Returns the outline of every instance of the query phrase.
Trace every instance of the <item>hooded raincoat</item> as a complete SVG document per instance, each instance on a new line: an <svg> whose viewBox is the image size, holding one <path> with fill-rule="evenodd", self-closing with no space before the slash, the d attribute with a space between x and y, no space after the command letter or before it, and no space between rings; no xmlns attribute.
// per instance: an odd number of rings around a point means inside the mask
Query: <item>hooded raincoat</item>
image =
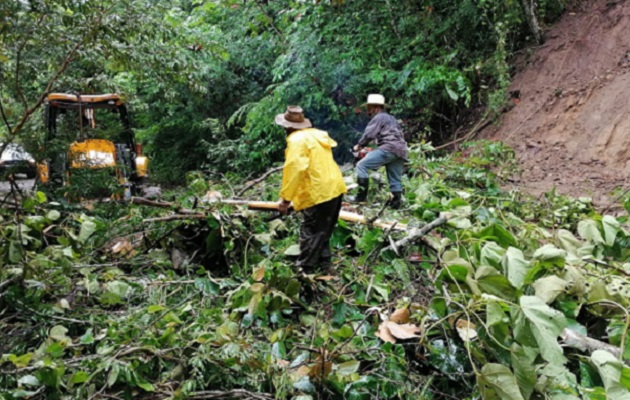
<svg viewBox="0 0 630 400"><path fill-rule="evenodd" d="M325 131L311 128L293 132L287 138L287 148L285 152L286 161L284 165L282 187L280 195L285 200L292 201L294 210L299 211L325 202L344 194L347 190L340 170L332 155L332 149L338 145Z"/></svg>

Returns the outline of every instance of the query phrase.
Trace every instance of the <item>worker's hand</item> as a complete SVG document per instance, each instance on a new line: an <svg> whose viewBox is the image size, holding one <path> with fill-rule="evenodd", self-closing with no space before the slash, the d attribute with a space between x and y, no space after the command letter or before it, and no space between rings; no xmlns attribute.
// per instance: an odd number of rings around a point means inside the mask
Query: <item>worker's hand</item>
<svg viewBox="0 0 630 400"><path fill-rule="evenodd" d="M360 147L358 144L354 146L353 149L355 151L359 151L361 149L361 145Z"/></svg>
<svg viewBox="0 0 630 400"><path fill-rule="evenodd" d="M279 208L278 206L279 212L283 215L288 215L291 203L292 202L282 199L279 203Z"/></svg>

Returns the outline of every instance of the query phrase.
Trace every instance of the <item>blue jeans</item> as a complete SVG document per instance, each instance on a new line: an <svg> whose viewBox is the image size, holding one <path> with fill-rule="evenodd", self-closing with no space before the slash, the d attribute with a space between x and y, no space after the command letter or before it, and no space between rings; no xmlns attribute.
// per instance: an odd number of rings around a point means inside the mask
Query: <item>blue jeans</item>
<svg viewBox="0 0 630 400"><path fill-rule="evenodd" d="M379 149L369 152L357 165L357 178L369 179L369 170L375 170L382 166L386 166L387 175L391 192L402 192L402 187L401 180L403 173L405 160L392 153Z"/></svg>

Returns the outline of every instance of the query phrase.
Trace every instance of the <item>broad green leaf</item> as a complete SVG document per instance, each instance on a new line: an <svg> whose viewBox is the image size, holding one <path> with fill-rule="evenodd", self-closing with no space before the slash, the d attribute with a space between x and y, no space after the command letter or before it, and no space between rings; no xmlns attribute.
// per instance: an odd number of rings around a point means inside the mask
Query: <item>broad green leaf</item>
<svg viewBox="0 0 630 400"><path fill-rule="evenodd" d="M486 306L486 326L491 327L502 322L505 317L505 314L501 305L496 301L489 301Z"/></svg>
<svg viewBox="0 0 630 400"><path fill-rule="evenodd" d="M108 282L105 286L105 290L110 293L117 295L121 298L125 298L130 295L133 291L130 285L123 281L115 280L117 281Z"/></svg>
<svg viewBox="0 0 630 400"><path fill-rule="evenodd" d="M597 369L605 387L607 396L609 399L622 400L630 400L630 392L628 388L621 383L622 374L624 367L622 363L611 354L602 350L596 350L591 356L591 360Z"/></svg>
<svg viewBox="0 0 630 400"><path fill-rule="evenodd" d="M477 380L482 396L484 400L524 400L518 386L517 381L511 370L507 367L503 365L490 363L483 366Z"/></svg>
<svg viewBox="0 0 630 400"><path fill-rule="evenodd" d="M617 219L609 215L603 216L602 222L604 230L604 234L605 240L607 246L613 246L618 233L620 232L620 224Z"/></svg>
<svg viewBox="0 0 630 400"><path fill-rule="evenodd" d="M494 242L488 242L482 247L480 257L480 265L486 265L494 267L498 269L501 268L501 261L505 254L506 250Z"/></svg>
<svg viewBox="0 0 630 400"><path fill-rule="evenodd" d="M284 255L289 256L299 256L300 254L300 248L299 244L294 244L285 250Z"/></svg>
<svg viewBox="0 0 630 400"><path fill-rule="evenodd" d="M533 255L533 258L537 260L543 261L559 259L565 259L567 254L564 250L558 248L550 244L547 244L542 247L536 250Z"/></svg>
<svg viewBox="0 0 630 400"><path fill-rule="evenodd" d="M95 223L93 221L87 220L82 223L79 234L78 239L79 242L84 243L93 235L97 228Z"/></svg>
<svg viewBox="0 0 630 400"><path fill-rule="evenodd" d="M25 375L18 380L18 385L22 386L26 385L27 386L39 386L40 384L39 380L34 376L32 375Z"/></svg>
<svg viewBox="0 0 630 400"><path fill-rule="evenodd" d="M584 244L578 239L568 230L560 229L557 234L557 238L560 243L561 248L571 254L577 257L578 251Z"/></svg>
<svg viewBox="0 0 630 400"><path fill-rule="evenodd" d="M511 358L515 376L524 399L528 400L532 394L537 381L537 375L534 363L539 353L538 349L534 348L520 346L514 342L511 349Z"/></svg>
<svg viewBox="0 0 630 400"><path fill-rule="evenodd" d="M83 383L89 380L89 376L86 372L82 371L79 371L72 375L72 376L69 381L73 384Z"/></svg>
<svg viewBox="0 0 630 400"><path fill-rule="evenodd" d="M338 365L336 367L337 373L341 375L341 376L345 376L350 375L357 372L358 371L360 366L360 362L356 360L352 360Z"/></svg>
<svg viewBox="0 0 630 400"><path fill-rule="evenodd" d="M46 218L51 221L55 221L59 219L61 216L60 212L56 210L51 210L47 213Z"/></svg>
<svg viewBox="0 0 630 400"><path fill-rule="evenodd" d="M27 366L33 357L35 355L32 353L27 353L21 356L17 356L13 354L9 354L8 361L12 363L18 368L23 368Z"/></svg>
<svg viewBox="0 0 630 400"><path fill-rule="evenodd" d="M502 261L502 265L509 281L515 288L519 289L523 286L527 273L531 267L531 263L525 260L523 252L515 248L511 247L508 248Z"/></svg>
<svg viewBox="0 0 630 400"><path fill-rule="evenodd" d="M87 345L94 343L95 340L92 332L92 328L89 328L85 333L85 334L81 336L80 340L80 344Z"/></svg>
<svg viewBox="0 0 630 400"><path fill-rule="evenodd" d="M67 345L71 344L72 342L71 338L69 338L66 334L68 331L68 329L61 325L57 325L52 328L51 329L49 333L50 338L51 338L62 344Z"/></svg>
<svg viewBox="0 0 630 400"><path fill-rule="evenodd" d="M593 244L604 244L605 242L599 230L597 222L593 220L583 220L578 223L578 232L581 237L586 240Z"/></svg>
<svg viewBox="0 0 630 400"><path fill-rule="evenodd" d="M516 291L505 276L504 276L492 267L482 266L476 272L476 276L478 286L481 291L498 297L507 300L513 300L516 295Z"/></svg>
<svg viewBox="0 0 630 400"><path fill-rule="evenodd" d="M548 362L562 364L566 362L562 348L558 343L557 339L561 332L567 325L567 321L563 314L558 311L551 308L539 298L535 296L521 296L520 303L523 313L531 324L530 328L540 349L541 356Z"/></svg>
<svg viewBox="0 0 630 400"><path fill-rule="evenodd" d="M537 280L533 285L537 296L546 303L551 304L560 294L564 293L568 285L566 281L554 275L548 276Z"/></svg>
<svg viewBox="0 0 630 400"><path fill-rule="evenodd" d="M502 226L497 224L493 224L480 231L477 235L477 237L487 240L492 240L494 241L504 248L516 245L516 241L513 235Z"/></svg>

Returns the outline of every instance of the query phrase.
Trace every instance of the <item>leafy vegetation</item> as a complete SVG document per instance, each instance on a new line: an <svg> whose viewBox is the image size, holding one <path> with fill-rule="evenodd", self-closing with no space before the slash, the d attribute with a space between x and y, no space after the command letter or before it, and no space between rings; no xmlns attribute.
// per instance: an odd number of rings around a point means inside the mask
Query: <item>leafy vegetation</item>
<svg viewBox="0 0 630 400"><path fill-rule="evenodd" d="M86 93L123 92L131 102L140 139L149 145L154 180L180 184L188 170L206 168L219 172L234 171L259 172L282 158L283 132L271 124L273 115L289 104L301 104L317 126L329 131L342 145L336 157L344 162L347 145L354 142L367 119L359 107L369 92L383 92L396 115L403 120L409 136L418 139L429 137L433 142L442 141L467 122L484 114L482 107L489 105L490 114L500 112L505 101L511 55L523 48L532 38L523 5L532 1L464 0L387 1L299 2L289 0L244 2L232 0L208 1L104 1L97 6L78 0L9 2L0 6L0 98L3 142L20 141L37 156L46 135L39 114L44 94L51 91ZM539 21L553 21L567 6L564 0L537 0Z"/></svg>
<svg viewBox="0 0 630 400"><path fill-rule="evenodd" d="M384 248L402 234L340 223L333 237L338 278L294 275L291 256L298 233L296 217L266 222L267 217L220 203L207 204L204 220L154 221L168 210L107 202L66 205L38 196L23 199L19 213L2 208L2 322L4 335L0 383L4 397L81 398L235 398L442 398L527 399L550 398L627 398L630 349L627 338L628 243L627 218L597 214L587 199L575 200L548 194L543 202L500 189L500 173L514 167L513 152L499 143L478 142L453 155L439 155L426 146L413 148L406 190L406 207L400 212L385 211L383 218L420 226L442 215L450 221L418 245L400 250L400 256ZM187 191L175 193L181 206L189 208L209 189L230 196L237 182L208 180L191 175ZM565 330L608 343L619 350L618 354L560 346ZM252 196L274 200L279 184L277 175ZM375 202L386 198L382 188L370 194ZM394 337L385 342L383 325ZM364 210L369 217L379 210Z"/></svg>

